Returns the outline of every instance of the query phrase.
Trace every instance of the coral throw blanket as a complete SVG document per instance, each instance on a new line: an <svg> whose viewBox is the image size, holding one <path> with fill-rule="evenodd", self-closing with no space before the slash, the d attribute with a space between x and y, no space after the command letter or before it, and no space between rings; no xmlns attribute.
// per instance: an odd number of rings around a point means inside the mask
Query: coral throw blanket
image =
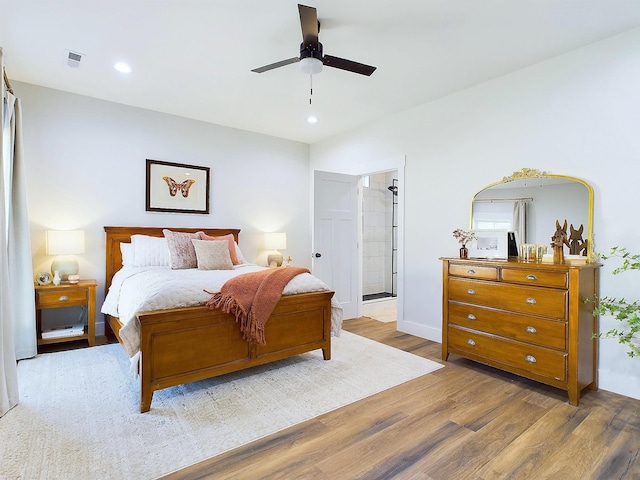
<svg viewBox="0 0 640 480"><path fill-rule="evenodd" d="M287 267L283 268L274 268L240 275L229 280L224 284L219 292L213 294L212 298L206 302L206 307L220 309L224 312L234 314L240 326L244 339L251 343L265 344L264 328L267 321L281 297L283 290L290 280L301 273L309 273L308 269L300 267Z"/></svg>

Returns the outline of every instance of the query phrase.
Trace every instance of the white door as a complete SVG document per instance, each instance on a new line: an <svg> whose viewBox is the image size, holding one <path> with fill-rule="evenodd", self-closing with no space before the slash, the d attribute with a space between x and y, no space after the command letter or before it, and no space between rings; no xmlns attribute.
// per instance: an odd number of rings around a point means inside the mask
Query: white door
<svg viewBox="0 0 640 480"><path fill-rule="evenodd" d="M314 171L314 205L313 274L322 280L336 293L336 297L343 307L345 319L358 317L359 274L358 265L358 176Z"/></svg>

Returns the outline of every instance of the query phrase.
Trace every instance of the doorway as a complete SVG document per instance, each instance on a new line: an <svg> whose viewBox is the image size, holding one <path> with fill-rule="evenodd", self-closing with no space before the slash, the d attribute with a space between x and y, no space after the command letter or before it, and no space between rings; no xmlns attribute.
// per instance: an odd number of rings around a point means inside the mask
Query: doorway
<svg viewBox="0 0 640 480"><path fill-rule="evenodd" d="M361 288L362 294L362 315L384 322L397 321L398 269L398 171L394 170L361 176L362 254Z"/></svg>
<svg viewBox="0 0 640 480"><path fill-rule="evenodd" d="M405 156L397 156L377 160L368 164L366 168L357 169L351 174L314 170L314 190L313 197L314 207L312 265L313 274L327 283L337 293L335 298L343 304L344 318L355 318L363 315L363 300L362 287L363 283L362 228L362 183L368 172L378 173L392 171L397 171L397 196L396 235L397 249L394 256L395 284L394 312L397 319L397 329L403 331L405 322L403 301L404 281L403 241L404 209L404 178ZM388 196L392 190L387 190Z"/></svg>

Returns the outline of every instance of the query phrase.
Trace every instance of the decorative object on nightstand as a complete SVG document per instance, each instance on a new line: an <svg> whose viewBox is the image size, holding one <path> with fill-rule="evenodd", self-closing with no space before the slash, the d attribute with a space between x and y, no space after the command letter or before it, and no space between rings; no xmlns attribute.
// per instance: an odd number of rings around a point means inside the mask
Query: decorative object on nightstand
<svg viewBox="0 0 640 480"><path fill-rule="evenodd" d="M89 346L94 346L95 342L96 285L96 280L86 279L74 284L46 285L35 285L36 330L38 337L38 345L87 339ZM42 310L78 306L87 306L87 325L72 324L48 328L43 331L42 320Z"/></svg>
<svg viewBox="0 0 640 480"><path fill-rule="evenodd" d="M73 255L85 253L85 239L83 230L62 231L52 230L46 231L46 253L49 255ZM53 260L51 267L52 274L57 271L62 281L67 281L69 275L77 275L79 270L78 261L72 257L64 257Z"/></svg>
<svg viewBox="0 0 640 480"><path fill-rule="evenodd" d="M272 251L268 254L267 263L269 267L278 267L282 266L283 260L283 255L279 251L287 248L286 241L286 233L280 232L274 233L265 233L265 249Z"/></svg>
<svg viewBox="0 0 640 480"><path fill-rule="evenodd" d="M52 281L52 277L50 273L48 272L40 272L36 277L36 283L41 286L50 284Z"/></svg>

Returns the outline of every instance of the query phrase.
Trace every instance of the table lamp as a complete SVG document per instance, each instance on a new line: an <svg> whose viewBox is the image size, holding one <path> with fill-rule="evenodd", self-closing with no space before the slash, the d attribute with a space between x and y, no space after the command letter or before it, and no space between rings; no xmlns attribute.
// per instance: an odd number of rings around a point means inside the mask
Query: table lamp
<svg viewBox="0 0 640 480"><path fill-rule="evenodd" d="M46 253L49 255L70 255L81 254L85 252L85 245L84 230L63 231L49 230L46 233ZM69 279L69 275L77 275L79 270L77 259L70 257L64 257L59 259L55 259L51 265L51 271L54 276L56 270L61 280L66 281Z"/></svg>
<svg viewBox="0 0 640 480"><path fill-rule="evenodd" d="M286 243L286 233L279 232L277 233L265 233L265 249L272 251L268 254L267 261L268 266L273 267L280 267L283 262L283 255L279 251L287 248Z"/></svg>

